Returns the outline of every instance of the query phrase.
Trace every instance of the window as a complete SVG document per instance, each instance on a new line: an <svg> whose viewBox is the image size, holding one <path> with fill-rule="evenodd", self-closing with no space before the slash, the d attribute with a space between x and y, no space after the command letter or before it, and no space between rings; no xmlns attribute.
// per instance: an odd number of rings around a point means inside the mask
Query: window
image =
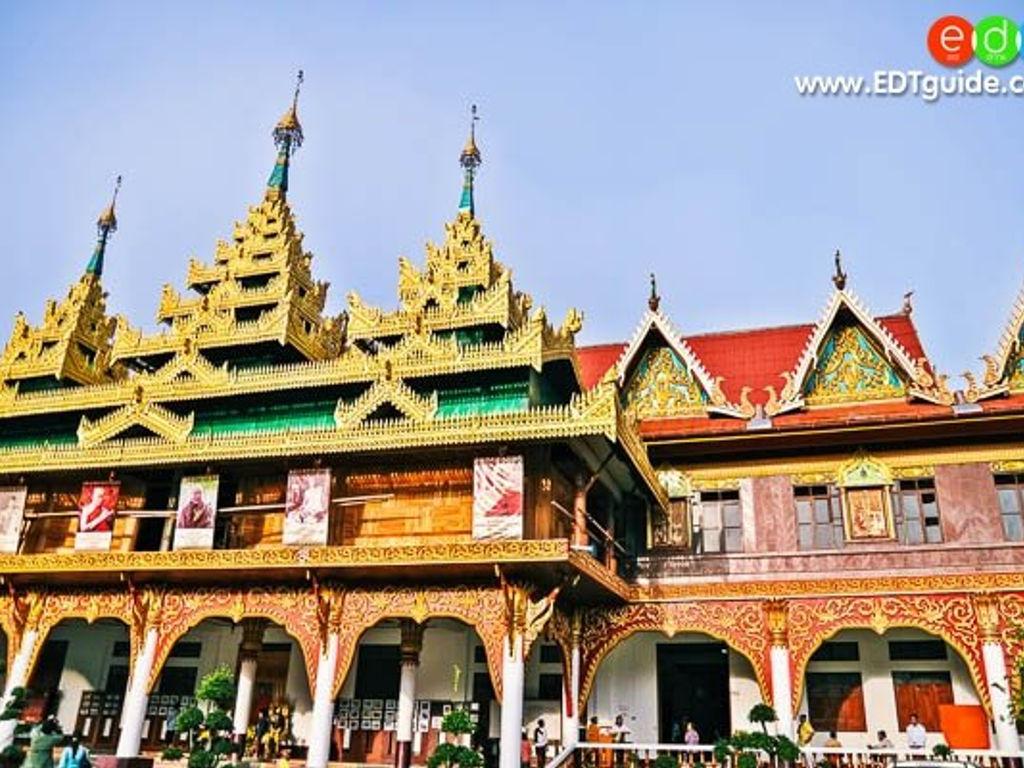
<svg viewBox="0 0 1024 768"><path fill-rule="evenodd" d="M699 532L696 525L694 538L699 551L708 553L739 552L743 550L742 533L742 516L738 491L719 491L700 493L700 501Z"/></svg>
<svg viewBox="0 0 1024 768"><path fill-rule="evenodd" d="M559 646L555 644L543 644L540 648L540 663L562 663L561 654Z"/></svg>
<svg viewBox="0 0 1024 768"><path fill-rule="evenodd" d="M940 543L942 539L938 506L933 479L921 479L917 480L900 480L893 489L893 508L894 520L898 538L902 543L909 544Z"/></svg>
<svg viewBox="0 0 1024 768"><path fill-rule="evenodd" d="M480 645L475 645L473 653L474 659L474 663L487 663L486 652L484 646Z"/></svg>
<svg viewBox="0 0 1024 768"><path fill-rule="evenodd" d="M889 641L889 658L893 661L916 660L947 660L946 642L940 640L919 640L915 641Z"/></svg>
<svg viewBox="0 0 1024 768"><path fill-rule="evenodd" d="M824 731L858 731L862 732L867 730L861 675L857 672L830 673L808 673L806 678L808 702L808 718L815 728Z"/></svg>
<svg viewBox="0 0 1024 768"><path fill-rule="evenodd" d="M844 540L842 511L839 491L834 486L800 486L794 488L799 548L803 550L824 550L841 548Z"/></svg>
<svg viewBox="0 0 1024 768"><path fill-rule="evenodd" d="M898 726L900 731L906 730L911 715L915 714L928 731L940 732L939 706L943 704L953 704L953 698L950 672L892 672L897 710Z"/></svg>
<svg viewBox="0 0 1024 768"><path fill-rule="evenodd" d="M828 661L832 662L841 661L859 661L859 647L857 642L853 641L833 641L831 642L825 642L811 657L811 661Z"/></svg>
<svg viewBox="0 0 1024 768"><path fill-rule="evenodd" d="M557 701L561 699L562 689L562 674L554 674L544 673L539 676L538 695L538 699L543 700L552 700Z"/></svg>
<svg viewBox="0 0 1024 768"><path fill-rule="evenodd" d="M1024 524L1022 520L1024 513L1024 475L1018 474L1001 474L995 476L995 480L1001 513L1005 538L1010 541L1024 541Z"/></svg>

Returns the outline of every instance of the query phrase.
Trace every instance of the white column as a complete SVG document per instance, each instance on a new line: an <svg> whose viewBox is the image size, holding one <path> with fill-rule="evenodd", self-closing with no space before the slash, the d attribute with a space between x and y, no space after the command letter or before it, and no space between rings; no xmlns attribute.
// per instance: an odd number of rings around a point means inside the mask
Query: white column
<svg viewBox="0 0 1024 768"><path fill-rule="evenodd" d="M0 705L5 704L15 688L23 688L28 684L29 668L38 638L37 630L32 629L24 631L18 651L14 658L8 675L3 693L3 701ZM2 720L0 724L0 750L13 743L16 720Z"/></svg>
<svg viewBox="0 0 1024 768"><path fill-rule="evenodd" d="M993 713L996 739L996 748L1001 751L1017 754L1020 752L1020 744L1014 720L1010 714L1009 684L1003 647L998 641L985 641L982 646L984 669Z"/></svg>
<svg viewBox="0 0 1024 768"><path fill-rule="evenodd" d="M260 618L247 618L241 624L242 638L239 648L239 667L236 691L236 700L233 712L233 731L237 740L241 743L245 736L250 722L259 653L262 648L264 632L268 622Z"/></svg>
<svg viewBox="0 0 1024 768"><path fill-rule="evenodd" d="M417 676L425 626L410 619L402 619L400 626L400 684L397 715L395 764L396 768L408 768L411 763L412 750L414 710Z"/></svg>
<svg viewBox="0 0 1024 768"><path fill-rule="evenodd" d="M772 694L774 708L778 717L777 726L777 732L789 738L794 738L793 729L792 686L789 649L783 645L773 645L770 650Z"/></svg>
<svg viewBox="0 0 1024 768"><path fill-rule="evenodd" d="M337 632L330 632L326 638L326 645L321 647L317 664L317 671L313 704L308 740L308 749L306 763L307 768L326 768L329 759L333 721L333 686L337 667L339 638Z"/></svg>
<svg viewBox="0 0 1024 768"><path fill-rule="evenodd" d="M116 757L121 758L135 757L139 755L143 728L146 717L148 697L147 689L155 658L158 635L156 627L147 630L139 656L135 659L133 671L124 701L121 720L121 729L116 751Z"/></svg>
<svg viewBox="0 0 1024 768"><path fill-rule="evenodd" d="M566 749L575 747L578 741L580 718L579 707L580 677L580 649L578 644L573 644L571 649L569 662L568 699L563 691L561 734L562 732L562 747Z"/></svg>
<svg viewBox="0 0 1024 768"><path fill-rule="evenodd" d="M520 748L523 723L523 699L525 668L523 650L523 637L517 634L512 640L506 639L504 645L502 671L502 693L499 768L520 768Z"/></svg>
<svg viewBox="0 0 1024 768"><path fill-rule="evenodd" d="M236 736L245 736L250 721L257 666L257 657L245 655L240 661L236 694L236 701L233 716L233 731Z"/></svg>

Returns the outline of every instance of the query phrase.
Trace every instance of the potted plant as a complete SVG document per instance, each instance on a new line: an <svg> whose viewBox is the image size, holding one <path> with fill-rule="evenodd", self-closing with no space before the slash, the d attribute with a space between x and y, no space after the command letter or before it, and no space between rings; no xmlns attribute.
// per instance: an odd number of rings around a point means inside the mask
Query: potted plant
<svg viewBox="0 0 1024 768"><path fill-rule="evenodd" d="M475 726L468 711L459 707L453 710L442 719L441 731L448 736L448 740L438 745L427 761L428 768L480 768L483 764L483 759L481 755L470 747L460 742L467 740L469 735L475 730Z"/></svg>

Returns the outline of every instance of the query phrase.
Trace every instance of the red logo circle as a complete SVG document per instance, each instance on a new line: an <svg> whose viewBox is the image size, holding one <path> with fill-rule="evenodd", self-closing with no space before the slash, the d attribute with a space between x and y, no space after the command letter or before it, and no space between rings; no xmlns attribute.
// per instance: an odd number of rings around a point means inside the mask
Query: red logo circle
<svg viewBox="0 0 1024 768"><path fill-rule="evenodd" d="M957 67L966 64L974 56L973 27L969 21L960 16L950 15L936 20L929 30L927 40L929 51L939 64L949 67Z"/></svg>

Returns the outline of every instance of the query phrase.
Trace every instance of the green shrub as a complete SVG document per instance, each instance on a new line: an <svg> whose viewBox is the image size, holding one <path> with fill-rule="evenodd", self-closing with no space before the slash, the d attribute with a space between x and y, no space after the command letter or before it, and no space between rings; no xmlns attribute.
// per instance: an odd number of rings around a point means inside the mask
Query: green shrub
<svg viewBox="0 0 1024 768"><path fill-rule="evenodd" d="M12 744L0 751L0 768L20 768L25 759L25 750L14 744Z"/></svg>
<svg viewBox="0 0 1024 768"><path fill-rule="evenodd" d="M779 759L788 762L793 762L800 758L800 751L799 746L785 735L780 735L775 737L777 744L775 753Z"/></svg>
<svg viewBox="0 0 1024 768"><path fill-rule="evenodd" d="M762 730L766 735L767 731L766 724L770 722L776 722L778 718L777 714L772 707L764 703L760 703L751 708L748 714L748 720L752 723L757 723L761 725Z"/></svg>
<svg viewBox="0 0 1024 768"><path fill-rule="evenodd" d="M202 749L192 750L192 752L189 756L187 764L188 768L215 768L220 756L211 751Z"/></svg>
<svg viewBox="0 0 1024 768"><path fill-rule="evenodd" d="M169 761L175 761L180 759L184 756L184 752L180 747L166 747L161 754L161 759Z"/></svg>
<svg viewBox="0 0 1024 768"><path fill-rule="evenodd" d="M180 711L176 719L176 731L183 733L188 733L198 728L203 724L204 716L202 712L198 707L190 706Z"/></svg>
<svg viewBox="0 0 1024 768"><path fill-rule="evenodd" d="M446 733L457 735L462 735L472 733L476 728L468 711L462 708L455 708L442 718L441 730Z"/></svg>
<svg viewBox="0 0 1024 768"><path fill-rule="evenodd" d="M949 746L943 743L939 743L933 746L932 753L934 757L944 760L951 758L952 752Z"/></svg>
<svg viewBox="0 0 1024 768"><path fill-rule="evenodd" d="M222 709L216 709L207 714L203 724L212 732L229 731L233 726L233 721Z"/></svg>
<svg viewBox="0 0 1024 768"><path fill-rule="evenodd" d="M211 703L219 709L224 710L230 709L234 704L236 693L234 682L234 676L230 668L225 665L221 665L210 672L201 679L196 690L196 697L199 701Z"/></svg>
<svg viewBox="0 0 1024 768"><path fill-rule="evenodd" d="M654 762L654 768L678 768L678 762L675 755L666 753L662 753L657 756Z"/></svg>

